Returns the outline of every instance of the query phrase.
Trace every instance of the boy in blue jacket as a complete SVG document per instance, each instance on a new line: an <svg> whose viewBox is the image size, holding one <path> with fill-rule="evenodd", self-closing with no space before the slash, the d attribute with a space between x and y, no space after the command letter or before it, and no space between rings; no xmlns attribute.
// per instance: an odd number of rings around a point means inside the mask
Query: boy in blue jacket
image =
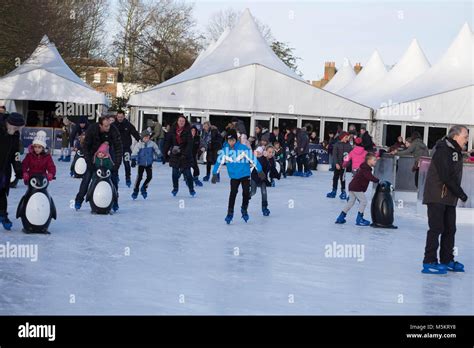
<svg viewBox="0 0 474 348"><path fill-rule="evenodd" d="M134 190L132 194L132 198L135 199L138 197L139 187L145 171L146 173L146 178L143 185L140 190L141 194L145 200L147 197L147 188L152 178L152 167L154 155L160 156L159 146L154 142L150 140L151 133L146 130L141 133L141 141L135 144L132 153L132 161L131 165L133 168L136 167L138 161L138 175L135 183Z"/></svg>
<svg viewBox="0 0 474 348"><path fill-rule="evenodd" d="M229 225L233 218L235 202L239 186L242 185L242 204L241 209L242 217L246 223L250 219L247 211L250 198L250 182L251 168L255 167L260 177L264 179L266 175L262 172L262 168L256 157L248 147L240 143L237 139L237 134L235 130L229 130L225 139L226 140L215 164L213 169L212 184L217 183L217 174L225 163L230 179L230 192L228 206L228 212L225 221Z"/></svg>

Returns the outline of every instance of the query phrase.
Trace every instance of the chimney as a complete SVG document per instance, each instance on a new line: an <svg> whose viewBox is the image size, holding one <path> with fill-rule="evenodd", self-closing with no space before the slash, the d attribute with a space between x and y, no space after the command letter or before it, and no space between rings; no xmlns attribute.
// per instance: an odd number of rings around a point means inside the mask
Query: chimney
<svg viewBox="0 0 474 348"><path fill-rule="evenodd" d="M335 67L335 62L326 62L325 65L324 76L324 80L328 81L331 80L337 71Z"/></svg>
<svg viewBox="0 0 474 348"><path fill-rule="evenodd" d="M358 63L356 63L354 67L354 71L357 75L362 69L362 67L360 62Z"/></svg>

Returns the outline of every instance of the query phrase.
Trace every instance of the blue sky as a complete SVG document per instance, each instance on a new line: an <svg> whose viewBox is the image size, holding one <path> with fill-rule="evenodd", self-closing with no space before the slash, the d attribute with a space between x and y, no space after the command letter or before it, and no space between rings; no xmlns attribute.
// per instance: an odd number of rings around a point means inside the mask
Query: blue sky
<svg viewBox="0 0 474 348"><path fill-rule="evenodd" d="M253 15L270 27L275 38L288 43L295 48L295 54L303 59L298 64L305 79L314 80L322 78L324 61L335 61L337 66L342 64L345 57L349 58L353 65L356 61L364 64L374 50L378 49L386 65L394 65L413 39L417 38L431 64L436 63L466 21L472 29L474 21L474 5L469 1L288 1L209 1L199 0L186 2L194 3L194 15L199 30L204 30L209 19L213 13L230 7L240 11L248 7Z"/></svg>

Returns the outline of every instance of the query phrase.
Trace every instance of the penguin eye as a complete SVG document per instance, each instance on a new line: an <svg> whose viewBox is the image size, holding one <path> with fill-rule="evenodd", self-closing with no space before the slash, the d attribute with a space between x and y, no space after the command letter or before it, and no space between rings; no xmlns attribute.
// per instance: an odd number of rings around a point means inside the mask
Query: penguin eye
<svg viewBox="0 0 474 348"><path fill-rule="evenodd" d="M110 170L107 170L106 175L109 176L110 176L111 173Z"/></svg>
<svg viewBox="0 0 474 348"><path fill-rule="evenodd" d="M36 185L37 183L36 179L34 177L31 181L32 185Z"/></svg>
<svg viewBox="0 0 474 348"><path fill-rule="evenodd" d="M97 173L98 177L99 176L101 175L101 171L99 168L96 173Z"/></svg>
<svg viewBox="0 0 474 348"><path fill-rule="evenodd" d="M45 177L43 180L43 185L47 185L47 180Z"/></svg>

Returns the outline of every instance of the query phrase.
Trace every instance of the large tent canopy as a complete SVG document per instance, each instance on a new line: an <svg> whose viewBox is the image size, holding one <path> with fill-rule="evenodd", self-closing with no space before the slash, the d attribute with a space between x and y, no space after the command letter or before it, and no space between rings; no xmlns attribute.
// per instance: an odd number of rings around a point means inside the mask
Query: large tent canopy
<svg viewBox="0 0 474 348"><path fill-rule="evenodd" d="M374 83L372 87L361 91L351 98L365 105L371 106L375 109L379 108L383 103L387 103L394 93L397 92L400 87L424 73L430 68L430 64L418 43L416 39L414 39L395 66L383 77Z"/></svg>
<svg viewBox="0 0 474 348"><path fill-rule="evenodd" d="M238 23L232 30L224 32L219 39L203 52L189 69L171 79L144 92L130 96L129 105L146 108L165 108L226 111L288 115L288 114L345 118L353 118L369 120L372 112L370 108L324 90L314 87L307 83L277 57L261 34L248 8L241 16Z"/></svg>
<svg viewBox="0 0 474 348"><path fill-rule="evenodd" d="M399 89L390 95L391 105L381 108L377 111L376 118L382 120L388 120L453 124L458 123L470 125L474 125L474 89L473 85L474 75L474 34L466 23L440 60L425 72L406 84L402 85Z"/></svg>
<svg viewBox="0 0 474 348"><path fill-rule="evenodd" d="M47 36L44 36L39 45L28 59L18 67L0 79L0 99L11 100L23 100L63 102L83 104L89 104L108 105L108 100L103 93L97 92L78 77L63 60L54 44L50 42Z"/></svg>
<svg viewBox="0 0 474 348"><path fill-rule="evenodd" d="M356 94L368 89L372 87L375 82L385 77L387 70L385 65L380 55L376 49L373 53L365 66L357 75L348 85L337 92L340 95L352 99Z"/></svg>
<svg viewBox="0 0 474 348"><path fill-rule="evenodd" d="M326 85L323 89L337 94L339 90L343 89L345 87L355 79L356 75L349 59L345 59L343 66L335 75Z"/></svg>

